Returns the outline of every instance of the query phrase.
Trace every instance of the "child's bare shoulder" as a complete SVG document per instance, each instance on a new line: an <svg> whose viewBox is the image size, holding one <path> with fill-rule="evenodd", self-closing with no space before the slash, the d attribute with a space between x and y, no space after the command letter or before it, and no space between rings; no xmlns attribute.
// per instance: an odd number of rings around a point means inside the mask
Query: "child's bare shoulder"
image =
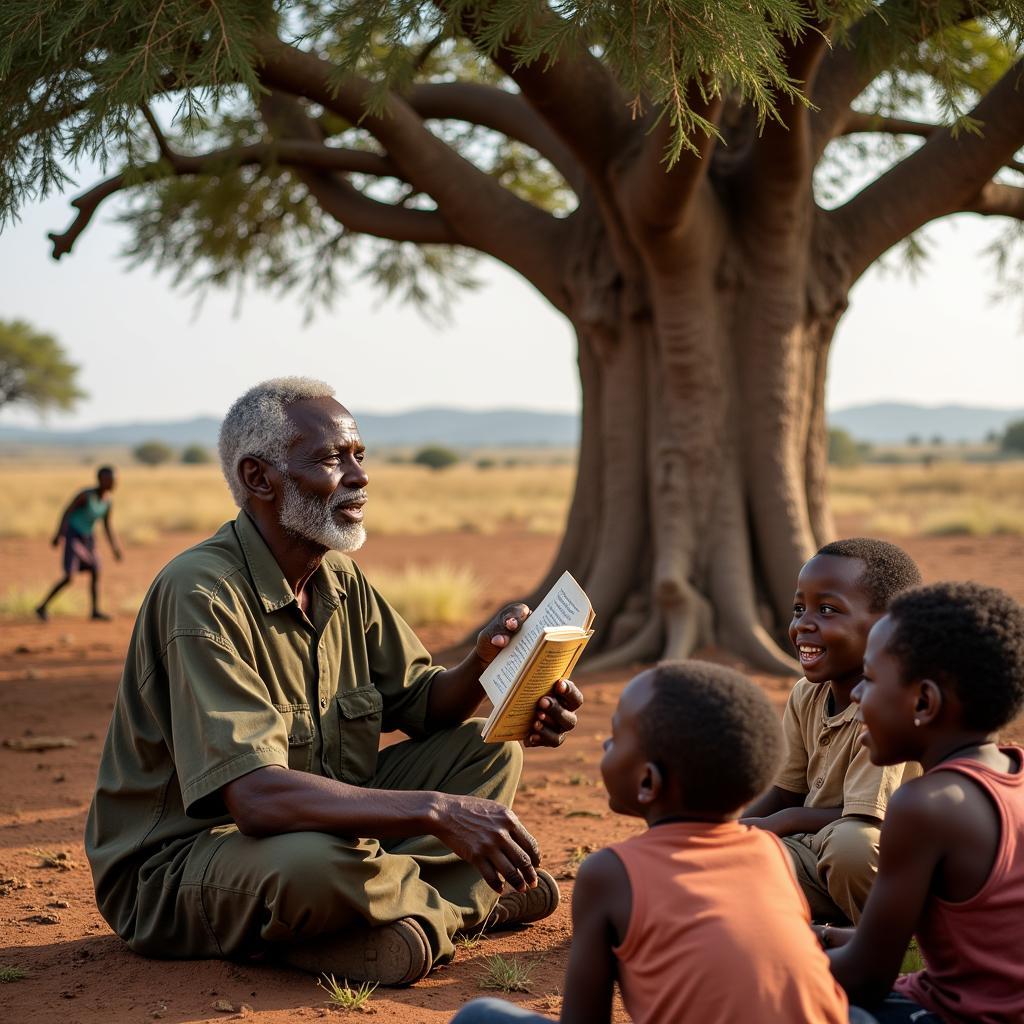
<svg viewBox="0 0 1024 1024"><path fill-rule="evenodd" d="M609 848L603 848L589 855L579 867L574 888L574 901L583 894L589 898L594 895L598 895L614 887L628 889L629 885L628 875L621 859Z"/></svg>
<svg viewBox="0 0 1024 1024"><path fill-rule="evenodd" d="M979 791L975 783L959 772L938 770L931 772L906 782L895 791L889 800L887 820L899 821L904 828L913 831L946 834L967 817L973 817L972 809L978 802Z"/></svg>

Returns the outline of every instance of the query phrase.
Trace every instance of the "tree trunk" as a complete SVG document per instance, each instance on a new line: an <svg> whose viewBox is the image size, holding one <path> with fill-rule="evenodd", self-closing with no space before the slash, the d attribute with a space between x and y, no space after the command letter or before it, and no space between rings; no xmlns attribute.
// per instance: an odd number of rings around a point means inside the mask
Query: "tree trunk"
<svg viewBox="0 0 1024 1024"><path fill-rule="evenodd" d="M597 214L588 214L567 267L570 313L578 338L583 408L578 478L563 543L539 594L566 568L574 573L592 598L600 626L589 653L592 667L689 656L698 648L714 644L738 655L755 668L784 673L795 671L785 638L796 575L803 560L832 535L825 493L826 456L824 387L827 351L842 303L820 302L821 283L812 279L811 232L806 224L751 245L715 200L704 204L684 237L665 241L635 259L624 258L621 238L613 246Z"/></svg>

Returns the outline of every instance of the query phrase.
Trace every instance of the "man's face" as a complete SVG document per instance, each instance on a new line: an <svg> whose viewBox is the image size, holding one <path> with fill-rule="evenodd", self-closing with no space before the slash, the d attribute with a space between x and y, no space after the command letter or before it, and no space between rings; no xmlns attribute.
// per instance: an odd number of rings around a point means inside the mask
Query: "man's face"
<svg viewBox="0 0 1024 1024"><path fill-rule="evenodd" d="M362 464L365 450L354 419L346 409L331 397L293 402L286 411L300 434L288 451L278 513L281 524L288 531L325 548L346 551L356 551L365 541L363 516L368 478Z"/></svg>
<svg viewBox="0 0 1024 1024"><path fill-rule="evenodd" d="M99 489L103 492L109 492L113 490L115 486L115 477L113 473L109 471L105 471L98 474L98 483Z"/></svg>

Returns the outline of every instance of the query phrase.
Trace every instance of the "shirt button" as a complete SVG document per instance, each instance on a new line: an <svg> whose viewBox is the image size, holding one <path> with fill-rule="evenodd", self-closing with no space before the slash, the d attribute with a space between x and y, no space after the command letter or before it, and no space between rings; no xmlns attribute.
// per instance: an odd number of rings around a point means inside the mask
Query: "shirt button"
<svg viewBox="0 0 1024 1024"><path fill-rule="evenodd" d="M328 705L328 701L326 697L321 697L320 702L320 706L322 710L326 710Z"/></svg>

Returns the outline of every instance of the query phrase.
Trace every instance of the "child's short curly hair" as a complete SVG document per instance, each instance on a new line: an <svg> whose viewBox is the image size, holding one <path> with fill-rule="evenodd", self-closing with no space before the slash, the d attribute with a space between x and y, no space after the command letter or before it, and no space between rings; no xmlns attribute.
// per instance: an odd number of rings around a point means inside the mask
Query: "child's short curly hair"
<svg viewBox="0 0 1024 1024"><path fill-rule="evenodd" d="M901 547L876 538L857 537L831 542L821 547L816 554L859 559L865 563L865 571L858 582L869 596L871 611L884 611L895 595L922 582L920 570L911 557Z"/></svg>
<svg viewBox="0 0 1024 1024"><path fill-rule="evenodd" d="M654 669L653 694L643 709L638 728L648 756L680 786L683 806L690 811L726 815L742 807L772 784L782 755L782 737L779 719L764 693L737 671L706 661L663 662Z"/></svg>
<svg viewBox="0 0 1024 1024"><path fill-rule="evenodd" d="M931 679L941 687L950 687L962 705L964 727L989 732L996 730L1012 720L1024 706L1024 608L1003 590L970 582L947 582L916 588L896 597L888 609L893 626L887 649L900 663L904 680Z"/></svg>

